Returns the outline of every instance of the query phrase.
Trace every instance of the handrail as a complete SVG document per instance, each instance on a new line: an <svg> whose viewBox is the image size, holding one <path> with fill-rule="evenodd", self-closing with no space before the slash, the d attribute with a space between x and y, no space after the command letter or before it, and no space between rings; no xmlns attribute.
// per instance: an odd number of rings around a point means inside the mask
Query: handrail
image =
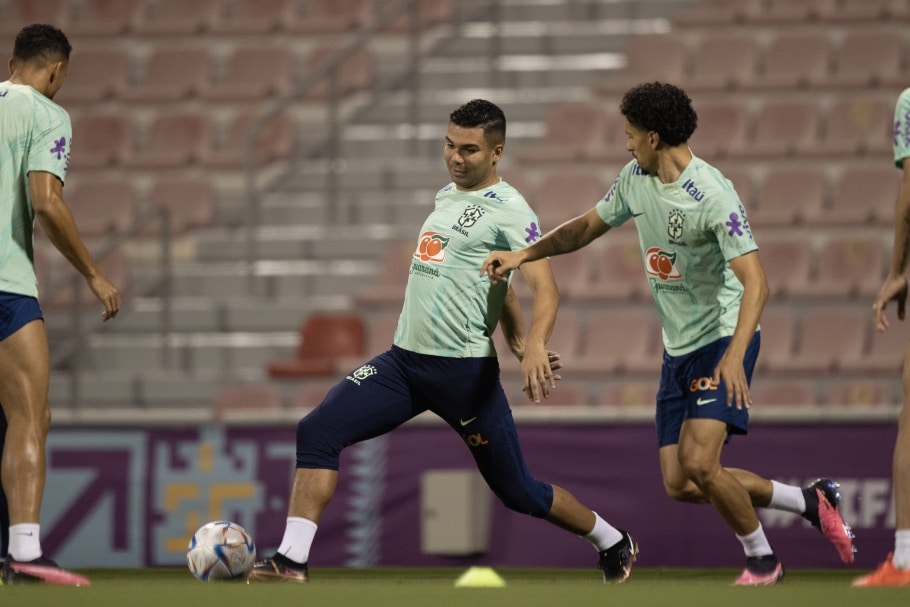
<svg viewBox="0 0 910 607"><path fill-rule="evenodd" d="M113 253L123 243L137 234L151 223L160 222L160 232L159 236L161 273L158 278L138 287L133 286L125 292L121 292L122 308L126 306L132 298L153 291L160 295L162 301L160 327L162 364L166 368L171 365L170 334L172 329L173 267L170 211L164 206L155 205L142 210L129 225L111 234L92 256L99 263ZM70 377L69 406L74 409L81 405L81 390L83 353L87 339L91 334L102 331L101 325L91 325L94 329L88 329L82 319L84 312L80 294L85 278L74 271L72 276L56 280L49 285L42 299L50 301L56 296L69 290L73 293L70 320L70 333L67 340L60 344L55 344L51 357L50 365L52 369L68 361Z"/></svg>

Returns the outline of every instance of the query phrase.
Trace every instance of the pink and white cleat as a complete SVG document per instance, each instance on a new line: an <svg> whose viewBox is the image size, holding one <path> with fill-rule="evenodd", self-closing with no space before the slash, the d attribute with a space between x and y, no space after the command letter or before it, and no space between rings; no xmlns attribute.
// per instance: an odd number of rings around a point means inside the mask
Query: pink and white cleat
<svg viewBox="0 0 910 607"><path fill-rule="evenodd" d="M827 478L821 478L808 485L803 491L806 498L807 511L802 515L814 525L833 544L844 564L850 564L854 562L856 549L853 543L854 535L850 527L845 521L838 508L841 497L838 489L840 485L831 479Z"/></svg>
<svg viewBox="0 0 910 607"><path fill-rule="evenodd" d="M774 585L783 580L784 575L784 571L780 562L776 556L772 554L758 557L747 557L746 567L739 577L734 582L734 586L763 586Z"/></svg>
<svg viewBox="0 0 910 607"><path fill-rule="evenodd" d="M32 561L23 562L14 560L10 555L4 561L0 575L4 584L21 584L44 583L54 585L83 586L91 586L90 581L86 577L61 568L53 561L42 556Z"/></svg>

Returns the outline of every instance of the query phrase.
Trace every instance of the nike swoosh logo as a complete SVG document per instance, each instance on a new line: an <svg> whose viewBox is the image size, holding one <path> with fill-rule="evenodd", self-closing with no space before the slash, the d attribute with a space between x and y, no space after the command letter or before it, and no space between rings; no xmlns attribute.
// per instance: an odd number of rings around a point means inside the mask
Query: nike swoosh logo
<svg viewBox="0 0 910 607"><path fill-rule="evenodd" d="M705 405L716 401L718 399L714 398L710 399L704 399L701 398L697 399L696 404L699 406Z"/></svg>
<svg viewBox="0 0 910 607"><path fill-rule="evenodd" d="M632 213L632 218L640 216L644 214L644 212L641 212L637 213Z"/></svg>
<svg viewBox="0 0 910 607"><path fill-rule="evenodd" d="M469 424L477 419L477 417L476 416L466 420L460 419L459 422L462 427L463 427Z"/></svg>

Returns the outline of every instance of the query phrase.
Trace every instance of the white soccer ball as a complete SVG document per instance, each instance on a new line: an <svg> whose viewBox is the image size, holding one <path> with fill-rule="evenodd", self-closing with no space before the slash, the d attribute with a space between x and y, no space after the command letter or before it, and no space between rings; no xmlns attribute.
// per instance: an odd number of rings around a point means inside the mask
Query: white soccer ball
<svg viewBox="0 0 910 607"><path fill-rule="evenodd" d="M195 577L203 581L243 579L252 568L256 558L256 549L250 534L238 524L228 521L213 521L202 526L196 531L189 544L187 555L188 567Z"/></svg>

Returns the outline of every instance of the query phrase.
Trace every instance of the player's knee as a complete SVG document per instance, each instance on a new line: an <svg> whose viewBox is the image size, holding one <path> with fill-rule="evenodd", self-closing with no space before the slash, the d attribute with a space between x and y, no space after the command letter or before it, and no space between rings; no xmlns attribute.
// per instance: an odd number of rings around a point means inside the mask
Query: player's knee
<svg viewBox="0 0 910 607"><path fill-rule="evenodd" d="M710 458L699 454L695 454L687 457L680 457L680 466L685 477L700 487L711 480L716 473L719 464Z"/></svg>
<svg viewBox="0 0 910 607"><path fill-rule="evenodd" d="M493 491L503 504L511 510L542 519L548 515L552 504L552 491L547 484L538 481L524 485L515 485L504 487L492 487Z"/></svg>
<svg viewBox="0 0 910 607"><path fill-rule="evenodd" d="M700 501L701 493L693 483L687 479L682 482L674 482L664 478L663 486L666 493L669 497L677 501L686 502L696 502Z"/></svg>
<svg viewBox="0 0 910 607"><path fill-rule="evenodd" d="M338 469L340 453L344 446L340 441L334 439L334 434L327 431L312 421L309 417L305 417L298 423L296 438L296 460L298 468Z"/></svg>

